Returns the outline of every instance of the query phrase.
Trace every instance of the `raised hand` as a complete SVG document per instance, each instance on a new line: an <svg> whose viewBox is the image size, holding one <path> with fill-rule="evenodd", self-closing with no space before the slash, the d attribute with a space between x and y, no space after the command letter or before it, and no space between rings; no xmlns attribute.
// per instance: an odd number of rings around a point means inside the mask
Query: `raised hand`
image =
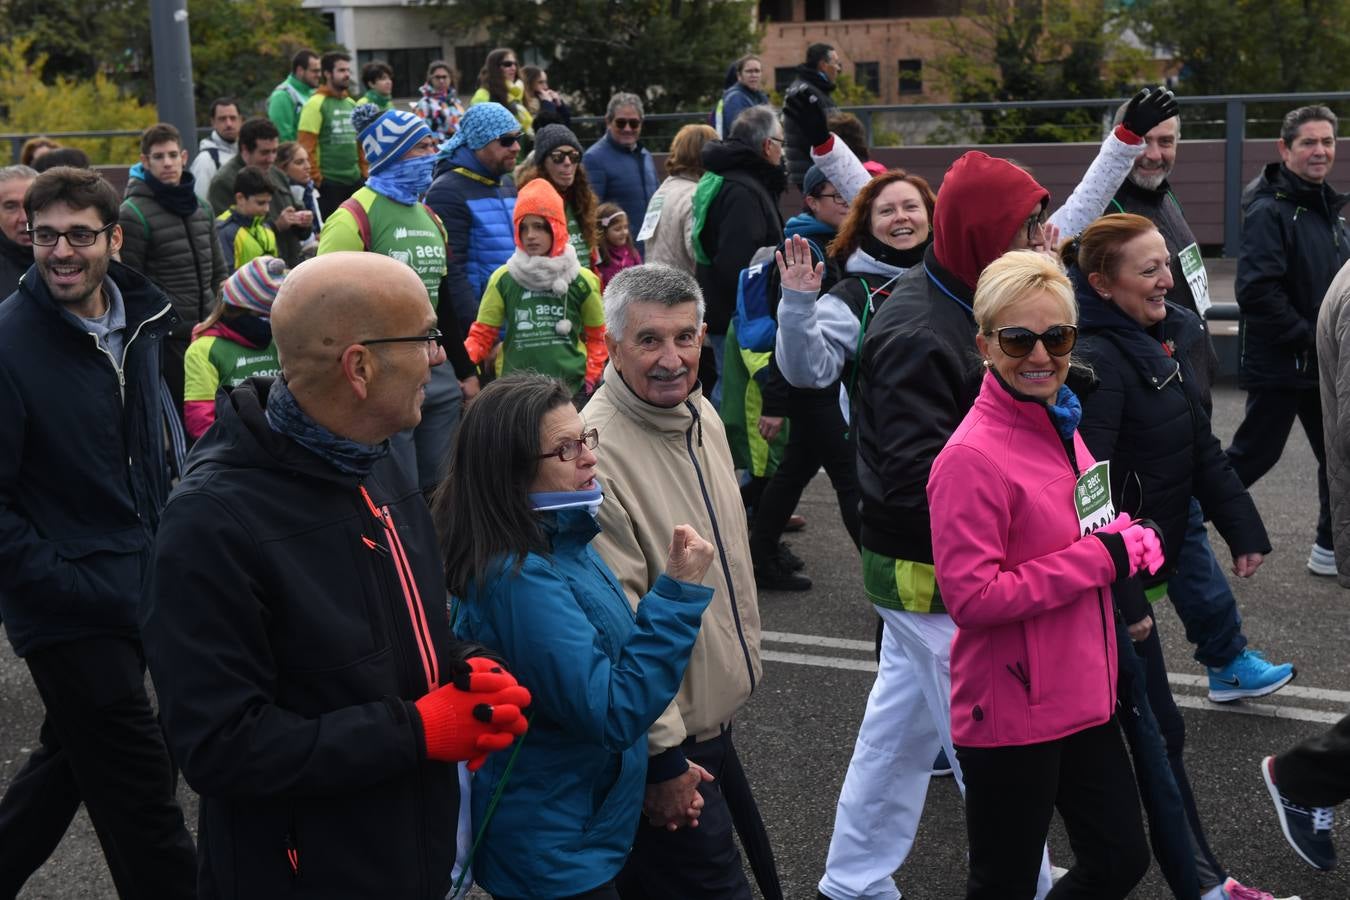
<svg viewBox="0 0 1350 900"><path fill-rule="evenodd" d="M1121 123L1128 131L1141 138L1160 123L1176 116L1179 108L1173 92L1163 87L1141 89L1128 103Z"/></svg>
<svg viewBox="0 0 1350 900"><path fill-rule="evenodd" d="M781 284L783 288L805 293L818 293L821 288L825 268L823 262L813 264L813 256L809 242L799 235L795 235L784 246L786 253L782 250L775 251L775 258L781 278Z"/></svg>
<svg viewBox="0 0 1350 900"><path fill-rule="evenodd" d="M684 524L675 527L669 551L666 573L677 580L692 584L700 583L711 565L715 555L715 549L711 543L703 539L690 525Z"/></svg>

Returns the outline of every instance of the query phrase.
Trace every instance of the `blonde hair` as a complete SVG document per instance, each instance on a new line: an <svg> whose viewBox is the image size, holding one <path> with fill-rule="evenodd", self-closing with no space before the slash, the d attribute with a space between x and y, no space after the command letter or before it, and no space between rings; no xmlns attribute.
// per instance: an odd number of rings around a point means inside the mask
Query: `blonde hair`
<svg viewBox="0 0 1350 900"><path fill-rule="evenodd" d="M1072 285L1061 267L1053 260L1044 254L1027 250L1019 250L1006 253L986 267L979 277L973 301L973 311L979 330L986 334L992 332L999 317L1007 307L1035 293L1045 292L1059 300L1064 310L1063 324L1078 324L1078 310Z"/></svg>

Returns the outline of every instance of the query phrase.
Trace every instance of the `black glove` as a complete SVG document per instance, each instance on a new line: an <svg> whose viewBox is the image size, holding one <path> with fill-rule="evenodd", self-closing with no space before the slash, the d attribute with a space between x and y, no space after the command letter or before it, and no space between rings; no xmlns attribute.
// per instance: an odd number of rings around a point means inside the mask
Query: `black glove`
<svg viewBox="0 0 1350 900"><path fill-rule="evenodd" d="M1141 138L1162 122L1178 115L1178 105L1172 91L1161 87L1143 89L1130 100L1123 117L1122 124L1128 131Z"/></svg>
<svg viewBox="0 0 1350 900"><path fill-rule="evenodd" d="M826 142L830 136L825 109L820 105L819 97L807 86L803 84L788 92L784 102L784 115L796 124L798 128L806 138L809 147L815 147Z"/></svg>

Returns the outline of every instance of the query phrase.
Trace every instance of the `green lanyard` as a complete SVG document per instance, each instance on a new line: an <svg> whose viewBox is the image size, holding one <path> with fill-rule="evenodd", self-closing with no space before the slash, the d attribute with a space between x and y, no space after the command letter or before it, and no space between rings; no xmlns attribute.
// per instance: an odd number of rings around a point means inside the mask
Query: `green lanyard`
<svg viewBox="0 0 1350 900"><path fill-rule="evenodd" d="M454 884L449 896L453 898L457 897L465 879L469 872L472 861L482 841L489 823L495 811L524 741L526 735L521 735L510 756L491 798L482 822L475 836L467 857L464 861L460 875ZM527 724L533 721L533 711L527 717Z"/></svg>

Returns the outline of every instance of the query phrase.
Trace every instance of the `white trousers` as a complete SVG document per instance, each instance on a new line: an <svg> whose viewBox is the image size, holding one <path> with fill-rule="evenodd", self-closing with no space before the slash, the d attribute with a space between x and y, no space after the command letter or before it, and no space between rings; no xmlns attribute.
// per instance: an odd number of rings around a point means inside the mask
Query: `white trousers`
<svg viewBox="0 0 1350 900"><path fill-rule="evenodd" d="M950 646L956 627L946 614L911 613L875 607L885 623L880 662L840 795L824 875L817 888L832 900L898 900L902 896L892 877L908 856L922 815L934 761L940 748L945 750L963 796L964 783L950 733ZM1048 855L1043 855L1036 900L1041 900L1051 887Z"/></svg>

